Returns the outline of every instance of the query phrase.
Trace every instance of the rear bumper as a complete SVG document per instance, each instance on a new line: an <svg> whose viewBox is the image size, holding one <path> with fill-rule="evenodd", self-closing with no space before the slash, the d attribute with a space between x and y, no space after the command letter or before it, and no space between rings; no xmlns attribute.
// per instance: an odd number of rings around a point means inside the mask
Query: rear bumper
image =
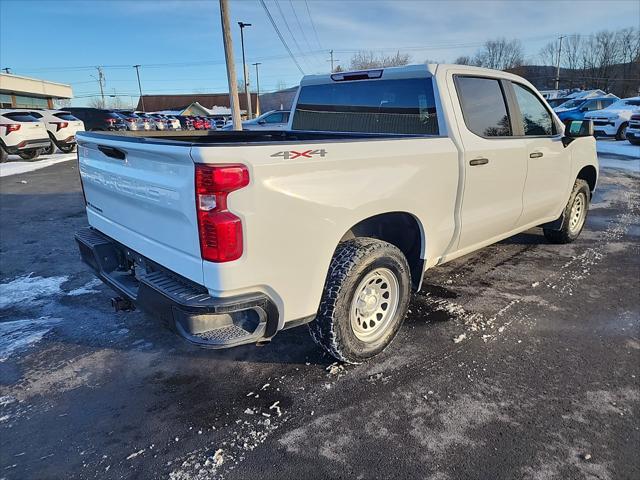
<svg viewBox="0 0 640 480"><path fill-rule="evenodd" d="M99 278L119 294L147 313L162 320L173 327L179 334L192 343L209 348L226 348L268 339L277 333L278 311L273 301L266 294L258 293L226 298L212 297L204 287L166 269L92 228L85 228L76 233L76 238L83 261L93 269Z"/></svg>
<svg viewBox="0 0 640 480"><path fill-rule="evenodd" d="M15 154L25 150L30 150L36 148L45 148L49 146L52 141L48 138L36 139L24 140L15 145L11 146L6 146L5 149L9 154Z"/></svg>

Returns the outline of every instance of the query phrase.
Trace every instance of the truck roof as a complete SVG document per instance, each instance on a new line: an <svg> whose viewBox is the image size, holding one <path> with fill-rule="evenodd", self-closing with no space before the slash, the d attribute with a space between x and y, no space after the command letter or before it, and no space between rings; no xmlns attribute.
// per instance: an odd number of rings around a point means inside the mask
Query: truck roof
<svg viewBox="0 0 640 480"><path fill-rule="evenodd" d="M436 71L440 69L454 69L457 71L471 74L504 78L512 80L515 80L529 84L525 79L516 75L503 71L473 66L453 64L415 64L397 67L386 67L355 71L341 72L336 72L332 74L312 75L307 75L302 78L300 86L323 84L339 81L377 79L429 78L435 75Z"/></svg>

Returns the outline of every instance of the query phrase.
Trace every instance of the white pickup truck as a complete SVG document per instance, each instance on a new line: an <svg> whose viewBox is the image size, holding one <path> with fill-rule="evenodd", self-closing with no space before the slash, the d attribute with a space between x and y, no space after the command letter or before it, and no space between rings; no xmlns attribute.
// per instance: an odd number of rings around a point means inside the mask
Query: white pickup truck
<svg viewBox="0 0 640 480"><path fill-rule="evenodd" d="M533 227L542 226L546 238L553 243L571 242L580 234L597 181L598 167L591 122L573 121L566 129L533 86L522 78L504 72L456 65L418 65L302 78L287 131L269 132L78 133L80 171L90 227L75 235L83 258L119 295L116 306L135 305L172 325L186 340L213 349L269 340L280 330L307 323L314 340L339 360L356 363L378 354L392 341L407 311L411 290L418 290L426 270Z"/></svg>

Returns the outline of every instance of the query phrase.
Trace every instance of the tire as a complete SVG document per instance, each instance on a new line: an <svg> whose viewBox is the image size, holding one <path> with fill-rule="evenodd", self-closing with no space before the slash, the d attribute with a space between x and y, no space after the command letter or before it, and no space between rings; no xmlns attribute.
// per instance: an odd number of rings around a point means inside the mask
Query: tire
<svg viewBox="0 0 640 480"><path fill-rule="evenodd" d="M640 145L640 140L638 139L629 139L629 142L633 145L637 146Z"/></svg>
<svg viewBox="0 0 640 480"><path fill-rule="evenodd" d="M628 126L628 122L623 122L620 126L615 136L615 140L619 141L624 140L626 140L626 130Z"/></svg>
<svg viewBox="0 0 640 480"><path fill-rule="evenodd" d="M64 153L71 153L75 151L76 147L76 146L74 143L73 145L69 145L61 146L57 147Z"/></svg>
<svg viewBox="0 0 640 480"><path fill-rule="evenodd" d="M408 308L411 290L410 270L406 258L400 250L391 244L371 238L356 238L339 244L332 259L318 313L314 321L309 324L309 330L315 342L337 359L349 363L360 363L382 352L391 342L402 324Z"/></svg>
<svg viewBox="0 0 640 480"><path fill-rule="evenodd" d="M19 152L18 155L24 160L30 161L33 160L37 159L40 153L41 149L27 149L29 150L24 150Z"/></svg>
<svg viewBox="0 0 640 480"><path fill-rule="evenodd" d="M8 154L2 146L1 144L0 146L0 163L3 163L7 161L8 159Z"/></svg>
<svg viewBox="0 0 640 480"><path fill-rule="evenodd" d="M549 242L556 244L563 244L570 243L577 239L583 229L587 217L590 199L590 191L589 186L585 180L577 179L572 190L569 200L562 214L562 225L560 229L555 230L543 228L544 235Z"/></svg>
<svg viewBox="0 0 640 480"><path fill-rule="evenodd" d="M51 155L55 153L56 147L56 146L52 140L49 145L48 147L41 149L41 153L45 155Z"/></svg>

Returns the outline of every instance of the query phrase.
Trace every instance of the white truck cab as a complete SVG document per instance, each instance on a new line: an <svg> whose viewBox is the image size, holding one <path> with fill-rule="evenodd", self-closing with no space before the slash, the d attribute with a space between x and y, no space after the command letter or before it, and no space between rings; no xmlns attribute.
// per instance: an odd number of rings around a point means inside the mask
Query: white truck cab
<svg viewBox="0 0 640 480"><path fill-rule="evenodd" d="M136 305L173 326L184 338L203 347L220 348L271 339L279 330L307 323L314 339L337 359L358 363L381 352L393 339L405 316L411 291L419 289L425 270L539 225L550 243L575 241L584 226L590 200L597 183L598 165L590 122L573 122L566 129L536 89L526 80L506 72L456 65L418 65L303 77L286 131L196 132L137 135L133 133L79 133L79 163L90 227L76 234L83 259L120 295L116 306Z"/></svg>

